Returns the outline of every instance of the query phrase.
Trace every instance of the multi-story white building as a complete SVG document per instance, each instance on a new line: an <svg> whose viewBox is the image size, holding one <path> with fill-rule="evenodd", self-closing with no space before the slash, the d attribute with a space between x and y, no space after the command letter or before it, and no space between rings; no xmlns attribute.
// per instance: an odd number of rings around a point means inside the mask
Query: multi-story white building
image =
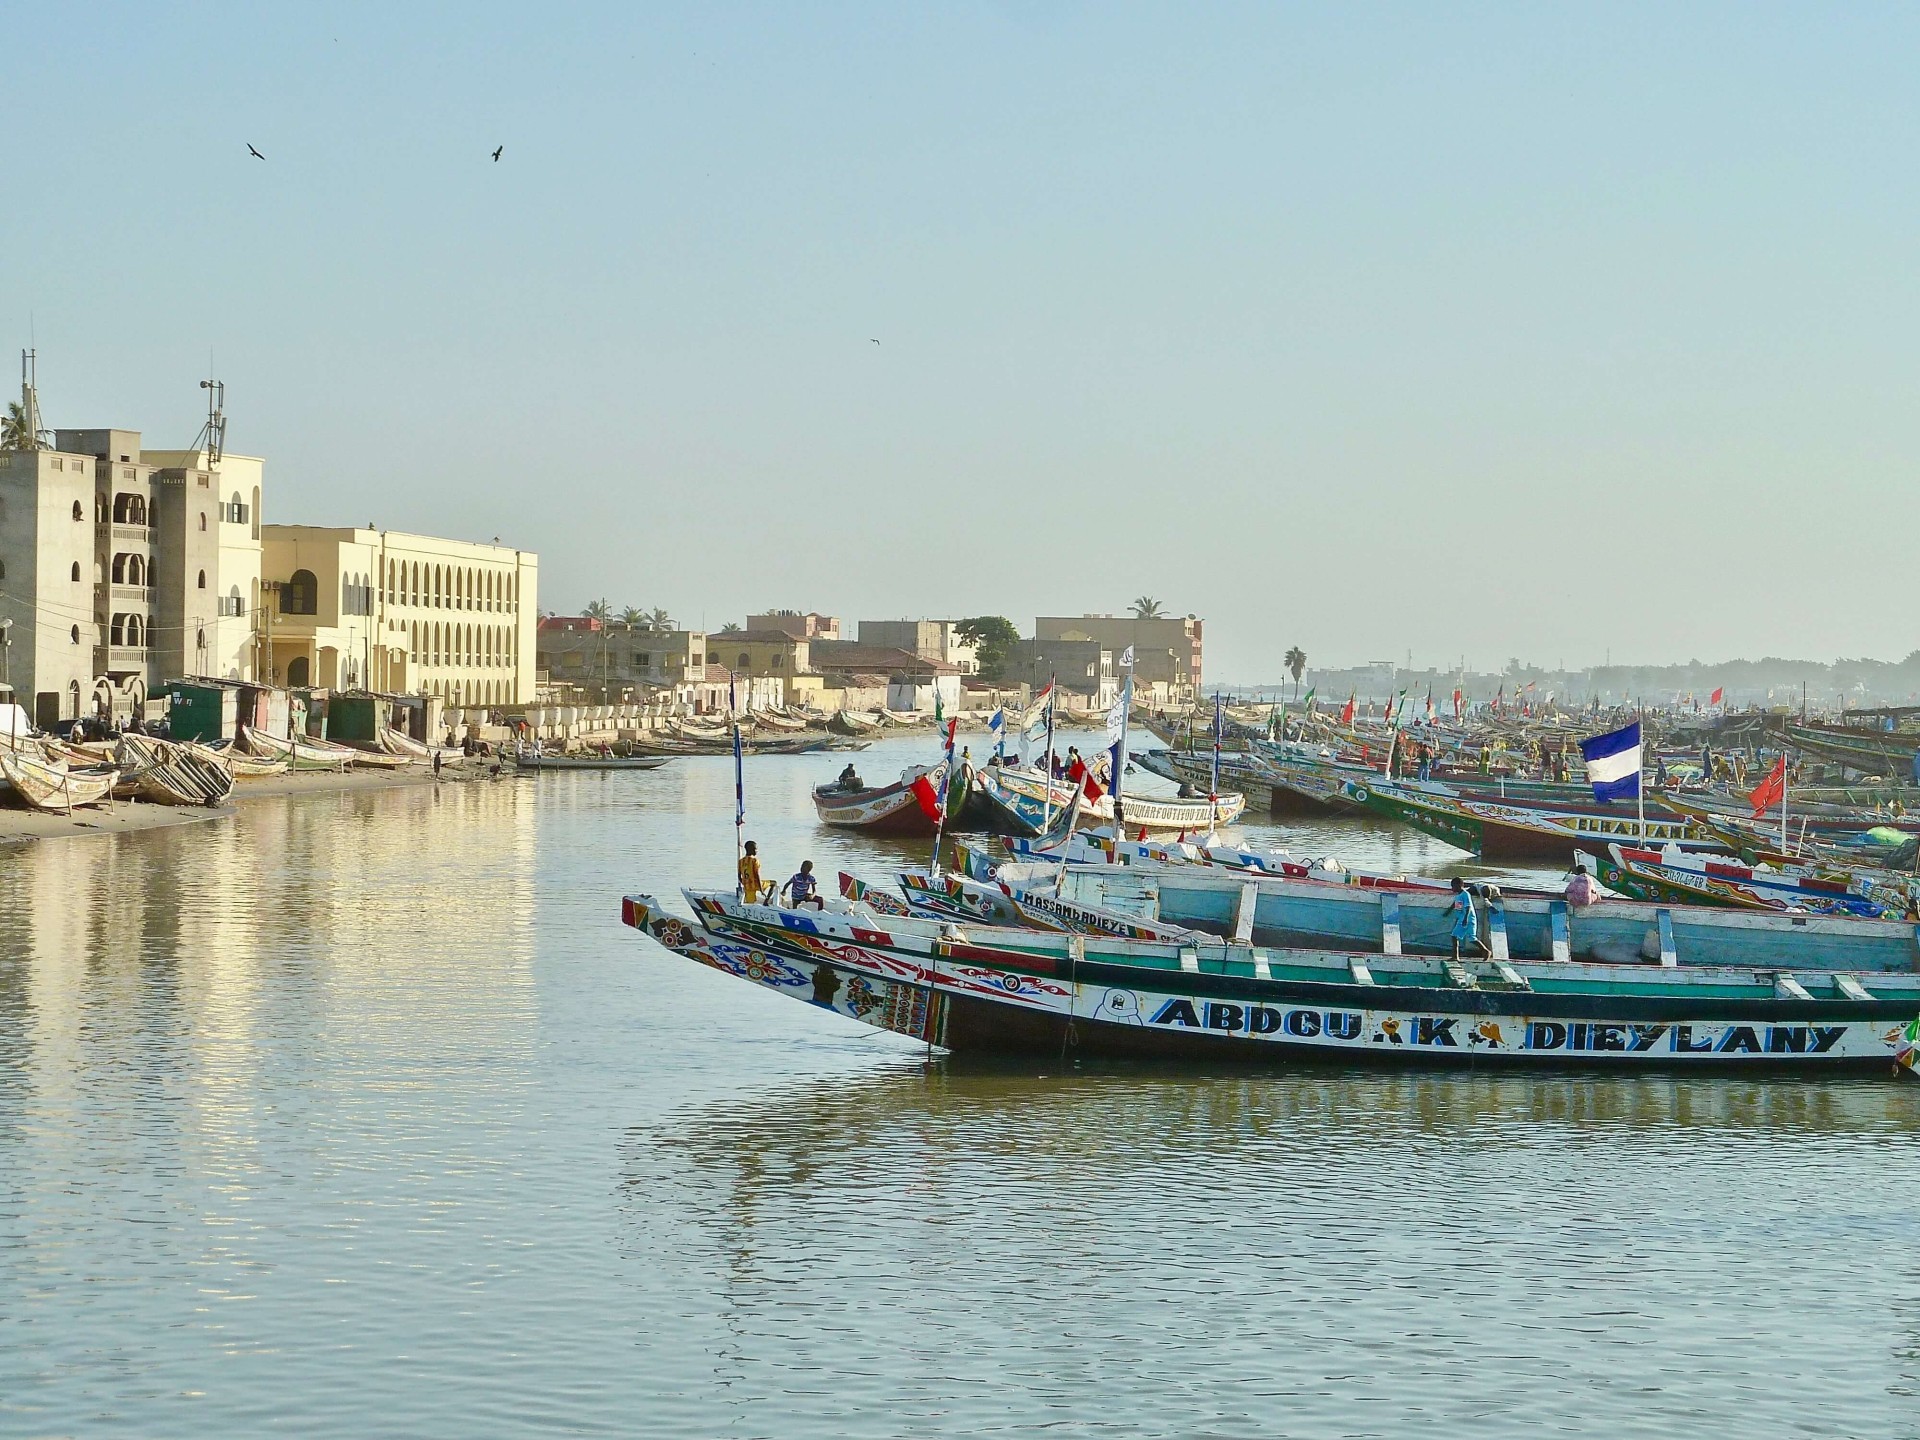
<svg viewBox="0 0 1920 1440"><path fill-rule="evenodd" d="M143 709L148 692L168 680L189 676L253 679L252 617L257 604L259 495L263 464L257 458L143 450L137 431L105 428L57 430L50 449L0 452L0 620L12 620L0 657L5 679L41 726L86 713L126 716ZM230 486L237 501L221 499Z"/></svg>
<svg viewBox="0 0 1920 1440"><path fill-rule="evenodd" d="M291 687L364 688L391 694L431 693L457 706L526 704L535 698L538 561L533 553L503 547L365 528L267 524L262 531L262 586L272 598L263 628L271 659L269 678Z"/></svg>

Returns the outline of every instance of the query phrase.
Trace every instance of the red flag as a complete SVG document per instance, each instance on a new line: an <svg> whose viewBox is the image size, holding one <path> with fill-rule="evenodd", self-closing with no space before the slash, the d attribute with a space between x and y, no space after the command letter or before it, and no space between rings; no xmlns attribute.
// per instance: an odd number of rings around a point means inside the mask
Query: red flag
<svg viewBox="0 0 1920 1440"><path fill-rule="evenodd" d="M1783 754L1758 786L1750 794L1749 798L1756 818L1784 799L1786 786L1786 762Z"/></svg>
<svg viewBox="0 0 1920 1440"><path fill-rule="evenodd" d="M1724 698L1724 687L1716 688L1711 694L1709 702L1710 705L1718 705L1722 703Z"/></svg>
<svg viewBox="0 0 1920 1440"><path fill-rule="evenodd" d="M941 798L938 789L934 784L929 773L923 772L912 781L910 789L927 818L938 824L942 818Z"/></svg>
<svg viewBox="0 0 1920 1440"><path fill-rule="evenodd" d="M1453 691L1452 700L1455 719L1461 718L1463 703L1463 694L1461 689L1457 688Z"/></svg>
<svg viewBox="0 0 1920 1440"><path fill-rule="evenodd" d="M1351 693L1349 699L1345 704L1341 713L1341 725L1346 726L1351 726L1354 720L1355 712L1355 695Z"/></svg>

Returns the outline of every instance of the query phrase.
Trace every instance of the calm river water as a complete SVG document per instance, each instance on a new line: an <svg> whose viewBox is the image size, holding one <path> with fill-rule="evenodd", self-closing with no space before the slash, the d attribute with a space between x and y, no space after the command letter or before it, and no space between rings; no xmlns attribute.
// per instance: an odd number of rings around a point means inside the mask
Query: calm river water
<svg viewBox="0 0 1920 1440"><path fill-rule="evenodd" d="M622 892L727 881L733 857L730 765L694 759L646 775L572 776L259 802L227 821L139 835L46 843L0 857L0 1436L99 1436L1031 1436L1910 1434L1920 1413L1920 1085L1457 1075L1002 1069L926 1061L920 1049L671 958L617 923ZM779 878L810 854L828 877L850 858L878 879L891 855L817 830L805 791L843 763L827 755L749 762L750 826ZM1402 834L1344 825L1253 834L1360 863L1439 869L1454 852ZM870 779L931 748L919 738L857 757Z"/></svg>

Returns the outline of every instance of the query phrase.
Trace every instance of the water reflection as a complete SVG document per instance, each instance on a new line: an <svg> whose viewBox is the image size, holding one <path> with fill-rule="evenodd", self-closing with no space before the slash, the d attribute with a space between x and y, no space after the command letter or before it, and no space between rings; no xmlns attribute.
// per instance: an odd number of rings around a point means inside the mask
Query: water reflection
<svg viewBox="0 0 1920 1440"><path fill-rule="evenodd" d="M1047 1074L995 1064L894 1062L862 1077L764 1088L628 1132L623 1161L627 1252L637 1269L724 1291L721 1328L709 1343L715 1377L743 1421L775 1404L790 1409L782 1434L830 1434L871 1401L944 1428L1047 1426L1071 1434L1373 1433L1368 1414L1516 1436L1607 1412L1609 1433L1696 1421L1726 1404L1765 1431L1814 1413L1837 1431L1885 1420L1919 1373L1901 1304L1911 1277L1883 1263L1916 1229L1898 1193L1919 1178L1920 1091L1867 1082L1801 1088L1678 1078L1608 1080L1365 1073L1226 1077L1166 1068ZM1865 1166L1880 1172L1865 1191L1835 1184ZM1809 1303L1836 1329L1808 1336ZM1017 1420L1003 1405L1009 1386L1023 1395Z"/></svg>

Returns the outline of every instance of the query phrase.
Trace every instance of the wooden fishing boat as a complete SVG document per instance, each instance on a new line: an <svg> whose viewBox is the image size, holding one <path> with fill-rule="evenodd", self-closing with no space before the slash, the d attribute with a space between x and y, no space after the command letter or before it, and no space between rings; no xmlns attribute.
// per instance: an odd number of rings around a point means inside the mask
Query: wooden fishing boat
<svg viewBox="0 0 1920 1440"><path fill-rule="evenodd" d="M1451 887L1427 880L1338 874L1304 879L1214 866L1102 861L1069 864L1062 874L1053 863L1008 863L969 872L975 879L1050 884L1066 899L1109 908L1123 908L1163 922L1267 945L1321 945L1444 954L1450 953ZM1672 962L1704 967L1763 963L1787 973L1913 971L1916 966L1916 929L1903 921L1650 903L1615 898L1575 907L1553 892L1510 890L1497 898L1483 893L1475 901L1486 946L1497 959L1513 955L1627 965Z"/></svg>
<svg viewBox="0 0 1920 1440"><path fill-rule="evenodd" d="M1606 888L1624 895L1654 902L1899 920L1908 914L1913 899L1904 880L1888 875L1820 874L1801 867L1785 870L1755 867L1731 856L1671 853L1613 844L1590 860L1589 869Z"/></svg>
<svg viewBox="0 0 1920 1440"><path fill-rule="evenodd" d="M1080 786L1012 767L989 766L979 772L981 792L1010 832L1035 836L1072 807ZM1202 834L1232 824L1245 810L1247 797L1234 791L1214 797L1179 798L1126 795L1122 801L1126 828L1130 832ZM1080 799L1077 823L1083 825L1113 824L1115 810L1110 792L1095 800Z"/></svg>
<svg viewBox="0 0 1920 1440"><path fill-rule="evenodd" d="M1590 803L1586 805L1532 803L1467 794L1437 783L1395 782L1374 774L1366 780L1344 780L1343 791L1362 810L1409 825L1479 857L1491 859L1571 859L1577 851L1616 842L1703 847L1714 840L1691 820L1650 809L1643 824L1631 806Z"/></svg>
<svg viewBox="0 0 1920 1440"><path fill-rule="evenodd" d="M236 781L263 779L288 773L289 765L287 758L271 758L249 754L228 740L222 740L211 745L185 741L188 748L209 762L223 765Z"/></svg>
<svg viewBox="0 0 1920 1440"><path fill-rule="evenodd" d="M235 780L226 765L196 752L195 748L136 734L123 734L119 742L121 777L134 783L136 797L151 803L182 806L213 806L222 803L231 793Z"/></svg>
<svg viewBox="0 0 1920 1440"><path fill-rule="evenodd" d="M1553 961L1453 961L1449 958L1320 948L1271 949L1236 941L1150 941L999 928L874 913L836 898L825 912L743 904L730 892L685 891L693 922L667 912L651 894L623 898L622 920L680 956L847 1017L958 1053L1158 1057L1263 1065L1291 1060L1706 1071L1772 1067L1788 1073L1897 1073L1906 1027L1920 1009L1920 974L1876 975L1872 992L1856 983L1803 985L1767 967L1625 967Z"/></svg>
<svg viewBox="0 0 1920 1440"><path fill-rule="evenodd" d="M825 723L827 730L841 735L855 737L872 736L883 728L875 718L856 712L842 710L829 717Z"/></svg>
<svg viewBox="0 0 1920 1440"><path fill-rule="evenodd" d="M753 725L766 729L784 732L801 732L809 729L809 722L803 719L789 717L770 710L749 712L749 719Z"/></svg>
<svg viewBox="0 0 1920 1440"><path fill-rule="evenodd" d="M57 766L33 757L23 750L0 750L0 778L4 778L14 796L30 808L56 813L66 813L76 806L92 805L108 799L119 778L119 769L111 766L85 769Z"/></svg>
<svg viewBox="0 0 1920 1440"><path fill-rule="evenodd" d="M943 792L947 769L944 763L908 769L893 785L847 789L835 783L817 787L811 792L819 820L826 825L880 835L910 837L932 837L936 832L936 821L922 805L912 786L923 776L928 777L936 792Z"/></svg>
<svg viewBox="0 0 1920 1440"><path fill-rule="evenodd" d="M250 753L263 757L287 761L290 769L297 771L312 770L340 771L348 768L358 753L348 748L305 736L283 737L249 726L240 726L239 741Z"/></svg>
<svg viewBox="0 0 1920 1440"><path fill-rule="evenodd" d="M1104 935L1147 940L1194 939L1192 931L1114 909L1064 899L1049 885L1016 886L998 882L979 882L957 874L907 870L896 877L910 914L1007 927L1022 927L1055 932ZM847 895L852 877L841 874L842 895Z"/></svg>

